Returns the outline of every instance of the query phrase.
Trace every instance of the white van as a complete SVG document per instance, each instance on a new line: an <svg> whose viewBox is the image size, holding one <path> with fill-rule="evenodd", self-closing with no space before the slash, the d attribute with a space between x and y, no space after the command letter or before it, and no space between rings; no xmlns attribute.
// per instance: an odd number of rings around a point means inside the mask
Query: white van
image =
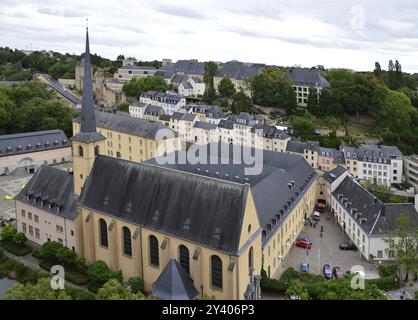
<svg viewBox="0 0 418 320"><path fill-rule="evenodd" d="M320 213L318 211L314 211L313 218L313 220L318 221L320 220Z"/></svg>

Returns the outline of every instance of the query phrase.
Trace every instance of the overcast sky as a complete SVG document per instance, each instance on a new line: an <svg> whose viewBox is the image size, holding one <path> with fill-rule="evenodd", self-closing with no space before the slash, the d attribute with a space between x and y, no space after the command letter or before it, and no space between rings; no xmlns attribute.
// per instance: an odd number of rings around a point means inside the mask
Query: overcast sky
<svg viewBox="0 0 418 320"><path fill-rule="evenodd" d="M42 0L36 1L0 0L0 46L24 49L43 49L80 54L84 49L84 30L87 16L89 21L91 51L114 60L119 53L143 60L169 58L174 60L193 58L205 61L209 60L224 61L234 60L289 66L297 64L308 67L321 64L327 67L343 67L358 70L372 70L376 60L386 69L389 59L399 59L405 72L418 72L418 0L356 0L294 0L290 1L278 0L178 0L174 1L150 0L65 0Z"/></svg>

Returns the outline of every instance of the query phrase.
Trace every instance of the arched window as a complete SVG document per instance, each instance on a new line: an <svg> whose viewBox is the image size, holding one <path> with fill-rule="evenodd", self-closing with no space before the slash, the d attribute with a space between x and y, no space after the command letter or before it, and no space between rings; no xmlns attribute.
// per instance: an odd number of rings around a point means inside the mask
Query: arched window
<svg viewBox="0 0 418 320"><path fill-rule="evenodd" d="M211 283L213 287L220 289L222 289L222 281L223 283L222 277L223 279L222 270L222 263L221 259L217 256L212 256L211 259Z"/></svg>
<svg viewBox="0 0 418 320"><path fill-rule="evenodd" d="M154 266L159 267L159 252L158 239L154 236L151 235L149 238L149 242L150 258L150 264Z"/></svg>
<svg viewBox="0 0 418 320"><path fill-rule="evenodd" d="M180 245L179 250L179 258L180 264L186 272L190 274L190 268L189 255L189 251L187 247L183 245Z"/></svg>
<svg viewBox="0 0 418 320"><path fill-rule="evenodd" d="M249 251L248 257L249 265L249 270L254 267L253 249L253 247L251 247Z"/></svg>
<svg viewBox="0 0 418 320"><path fill-rule="evenodd" d="M96 157L97 156L99 155L99 147L97 144L94 149L94 153Z"/></svg>
<svg viewBox="0 0 418 320"><path fill-rule="evenodd" d="M99 221L100 237L100 244L105 247L108 247L108 239L107 228L107 224L105 220L104 219L100 219Z"/></svg>
<svg viewBox="0 0 418 320"><path fill-rule="evenodd" d="M128 227L124 227L122 228L123 238L123 251L124 255L128 256L132 256L132 246L131 233Z"/></svg>
<svg viewBox="0 0 418 320"><path fill-rule="evenodd" d="M82 156L84 155L83 148L81 145L79 146L78 147L78 152L79 156L83 157Z"/></svg>

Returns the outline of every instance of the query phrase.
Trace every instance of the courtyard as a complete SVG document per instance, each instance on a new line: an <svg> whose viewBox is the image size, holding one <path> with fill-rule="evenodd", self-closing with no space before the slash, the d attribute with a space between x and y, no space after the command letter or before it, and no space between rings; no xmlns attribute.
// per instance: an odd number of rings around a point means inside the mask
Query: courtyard
<svg viewBox="0 0 418 320"><path fill-rule="evenodd" d="M287 268L292 267L298 271L302 261L306 261L310 264L309 273L323 275L323 268L324 264L329 264L332 268L336 266L340 267L343 273L351 270L353 266L361 266L365 273L366 279L370 279L379 278L378 269L377 265L372 264L368 262L360 255L360 251L343 251L339 249L340 242L349 242L348 238L341 230L341 229L329 212L324 212L321 216L320 220L315 228L309 224L305 226L299 237L307 237L314 242L310 250L293 246L277 271L273 276L275 279L279 279L281 275ZM323 237L320 236L320 232L321 224L324 228Z"/></svg>

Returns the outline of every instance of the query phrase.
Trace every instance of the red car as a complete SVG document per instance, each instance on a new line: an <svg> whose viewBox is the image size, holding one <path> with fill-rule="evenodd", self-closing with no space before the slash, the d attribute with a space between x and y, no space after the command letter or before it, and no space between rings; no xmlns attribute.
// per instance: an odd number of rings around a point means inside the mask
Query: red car
<svg viewBox="0 0 418 320"><path fill-rule="evenodd" d="M311 249L312 245L312 241L310 239L306 238L298 238L295 243L296 246L299 247L307 249Z"/></svg>
<svg viewBox="0 0 418 320"><path fill-rule="evenodd" d="M341 279L345 276L344 275L341 269L337 266L336 265L333 269L333 275L335 278L336 279Z"/></svg>

